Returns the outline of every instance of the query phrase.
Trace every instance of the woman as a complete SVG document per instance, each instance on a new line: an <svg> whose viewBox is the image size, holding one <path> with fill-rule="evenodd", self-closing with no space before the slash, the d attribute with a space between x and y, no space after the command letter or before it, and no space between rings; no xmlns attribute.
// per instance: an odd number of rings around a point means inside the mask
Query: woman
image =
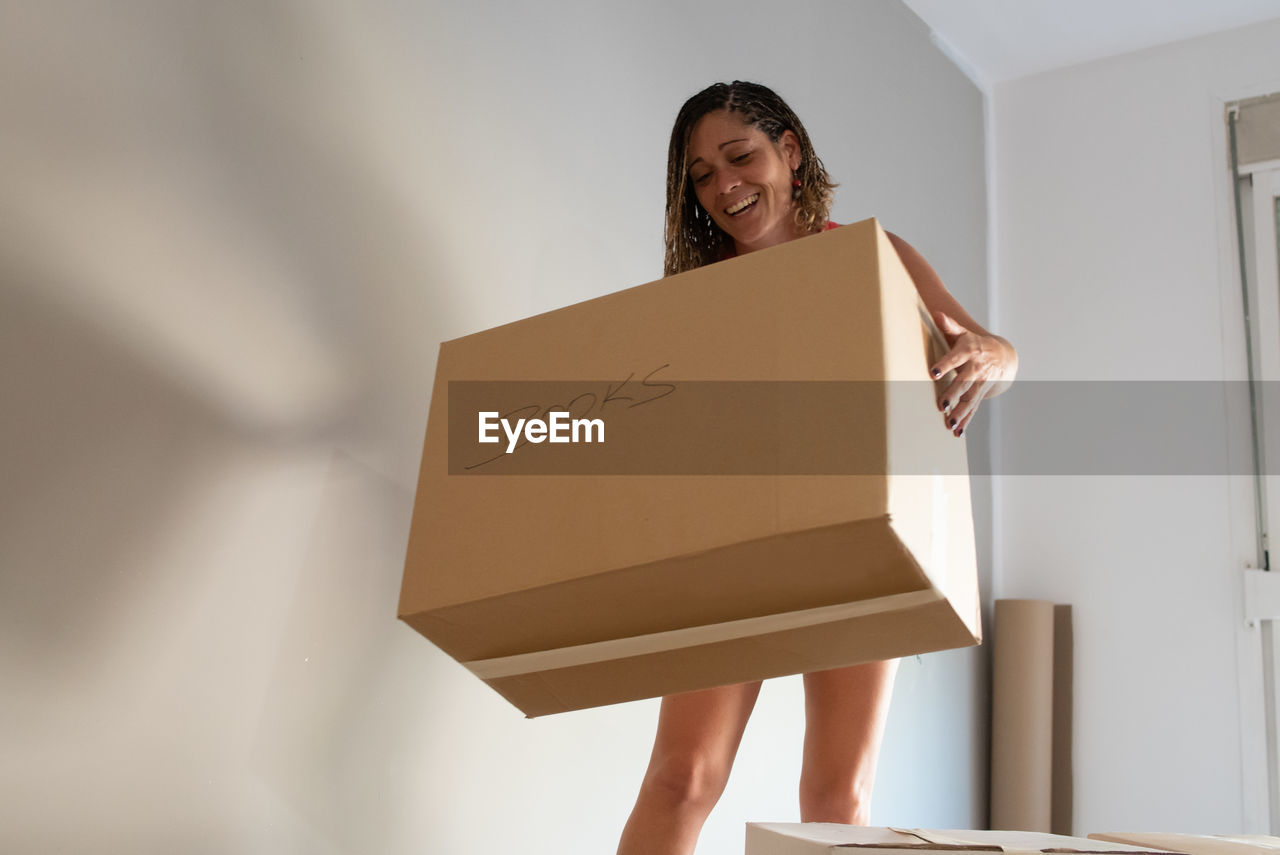
<svg viewBox="0 0 1280 855"><path fill-rule="evenodd" d="M827 220L834 187L798 118L776 93L756 83L714 84L686 101L677 117L669 145L665 273L669 275L835 227ZM703 824L723 790L761 684L755 682L663 698L653 753L634 809L621 837L619 855L692 853ZM800 791L801 820L866 824L878 753L897 662L879 662L804 675L806 723ZM1012 345L981 327L955 300L923 257L900 237L888 235L951 347L930 369L935 378L955 369L957 377L938 398L944 428L962 436L982 400L1006 389L1016 372L1017 357Z"/></svg>

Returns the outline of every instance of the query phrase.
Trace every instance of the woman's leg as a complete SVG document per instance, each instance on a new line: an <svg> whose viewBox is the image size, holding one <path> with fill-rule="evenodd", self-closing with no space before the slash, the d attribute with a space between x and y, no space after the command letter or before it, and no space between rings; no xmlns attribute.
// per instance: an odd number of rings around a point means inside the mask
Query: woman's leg
<svg viewBox="0 0 1280 855"><path fill-rule="evenodd" d="M830 822L865 825L869 820L869 808L879 750L889 707L897 661L891 660L808 674L804 678L806 702L806 727L800 789L801 820L805 822Z"/></svg>
<svg viewBox="0 0 1280 855"><path fill-rule="evenodd" d="M687 855L693 852L701 828L724 789L746 725L761 687L760 681L665 697L662 702L654 749L637 801L623 832L618 851L619 855Z"/></svg>

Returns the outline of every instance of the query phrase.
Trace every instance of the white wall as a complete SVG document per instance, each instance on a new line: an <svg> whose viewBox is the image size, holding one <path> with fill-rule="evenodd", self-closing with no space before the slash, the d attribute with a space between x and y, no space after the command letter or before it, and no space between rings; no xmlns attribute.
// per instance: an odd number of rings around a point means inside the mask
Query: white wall
<svg viewBox="0 0 1280 855"><path fill-rule="evenodd" d="M489 850L481 834L534 853L611 852L648 758L655 701L530 721L393 618L437 342L659 276L666 135L680 101L714 79L753 78L775 85L805 118L830 171L843 183L834 215L843 222L874 214L919 245L977 317L985 315L985 209L981 94L931 46L926 28L897 2L417 3L57 3L15 5L0 25L0 188L6 219L0 234L0 686L0 848L6 851L464 853ZM985 815L985 663L980 651L914 658L901 669L873 821L943 827L981 824ZM701 852L735 851L746 819L794 820L802 714L797 680L767 686L726 798L707 829Z"/></svg>
<svg viewBox="0 0 1280 855"><path fill-rule="evenodd" d="M1246 375L1234 255L1223 102L1280 88L1280 20L1008 82L994 88L996 283L1001 329L1021 349L1021 380L1240 380ZM1260 832L1255 791L1244 787L1259 758L1243 756L1237 644L1243 645L1238 572L1254 557L1252 508L1239 494L1244 480L1225 477L1140 477L1120 471L1113 477L1008 477L999 481L997 596L1047 598L1075 605L1076 764L1075 827L1080 832L1143 828L1195 832ZM1000 426L1007 451L1041 441L1008 422ZM1064 421L1105 424L1111 413L1061 413ZM1221 426L1220 444L1231 427L1225 403L1209 416Z"/></svg>

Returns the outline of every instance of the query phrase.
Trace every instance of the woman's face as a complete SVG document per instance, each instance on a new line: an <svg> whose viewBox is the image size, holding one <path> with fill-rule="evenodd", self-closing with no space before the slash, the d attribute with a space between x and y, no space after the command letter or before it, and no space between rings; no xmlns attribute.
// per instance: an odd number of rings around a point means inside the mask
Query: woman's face
<svg viewBox="0 0 1280 855"><path fill-rule="evenodd" d="M696 197L715 223L733 239L737 253L741 254L781 243L802 236L795 222L792 192L793 171L799 167L801 159L798 137L788 129L776 144L756 127L744 123L736 112L720 110L704 115L692 128L687 156L688 179L692 182Z"/></svg>

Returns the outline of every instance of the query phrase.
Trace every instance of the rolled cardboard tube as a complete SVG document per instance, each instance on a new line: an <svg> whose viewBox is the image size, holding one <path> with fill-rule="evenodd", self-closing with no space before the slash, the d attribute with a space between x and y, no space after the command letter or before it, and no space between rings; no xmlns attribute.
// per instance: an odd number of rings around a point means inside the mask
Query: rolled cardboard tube
<svg viewBox="0 0 1280 855"><path fill-rule="evenodd" d="M1053 764L1054 644L1055 604L1040 600L997 600L995 606L993 665L991 824L992 829L1050 832L1053 803Z"/></svg>

